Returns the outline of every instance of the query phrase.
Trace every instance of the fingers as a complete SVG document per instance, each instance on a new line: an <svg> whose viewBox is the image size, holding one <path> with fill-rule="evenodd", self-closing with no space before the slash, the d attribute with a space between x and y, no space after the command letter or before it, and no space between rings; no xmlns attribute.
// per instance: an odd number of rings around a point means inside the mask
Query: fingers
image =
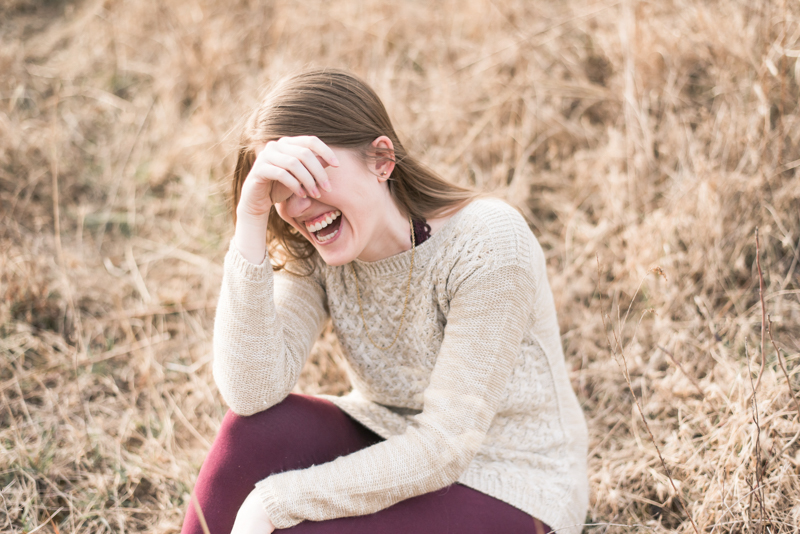
<svg viewBox="0 0 800 534"><path fill-rule="evenodd" d="M310 179L311 183L309 184L296 174L313 197L318 197L309 187L310 184L313 188L317 185L326 191L330 192L331 188L328 176L324 169L319 157L309 148L286 143L282 148L283 152L288 155L295 158L302 168L301 173Z"/></svg>
<svg viewBox="0 0 800 534"><path fill-rule="evenodd" d="M272 180L282 184L293 193L304 198L309 195L315 198L321 198L320 187L326 191L331 191L330 181L324 168L328 166L338 166L339 162L331 148L314 136L300 136L296 137L284 137L277 141L270 141L258 154L253 171L266 180ZM279 202L273 197L273 202Z"/></svg>
<svg viewBox="0 0 800 534"><path fill-rule="evenodd" d="M318 199L321 195L317 186L317 181L306 166L306 163L298 157L300 151L307 150L297 147L290 147L286 146L279 151L271 151L265 150L265 160L280 170L288 173L298 181L309 195ZM277 176L283 177L283 173L278 171ZM323 178L327 183L327 175ZM319 162L314 161L319 167ZM279 178L283 184L284 182Z"/></svg>
<svg viewBox="0 0 800 534"><path fill-rule="evenodd" d="M297 137L287 137L281 138L278 142L284 152L292 155L301 160L306 168L313 176L318 185L326 191L330 192L331 188L327 173L324 172L324 168L329 166L339 167L339 162L331 148L315 136L299 136Z"/></svg>
<svg viewBox="0 0 800 534"><path fill-rule="evenodd" d="M287 170L276 164L271 161L272 155L268 145L258 156L245 182L243 189L243 200L245 188L254 192L262 187L257 184L263 184L266 186L265 193L269 194L274 187L274 182L282 184L293 193L304 198L307 196L302 183L297 179ZM272 199L273 203L276 201Z"/></svg>
<svg viewBox="0 0 800 534"><path fill-rule="evenodd" d="M285 137L280 139L279 143L298 145L309 149L322 158L327 164L335 167L339 167L339 162L331 148L315 136L298 136L296 137Z"/></svg>

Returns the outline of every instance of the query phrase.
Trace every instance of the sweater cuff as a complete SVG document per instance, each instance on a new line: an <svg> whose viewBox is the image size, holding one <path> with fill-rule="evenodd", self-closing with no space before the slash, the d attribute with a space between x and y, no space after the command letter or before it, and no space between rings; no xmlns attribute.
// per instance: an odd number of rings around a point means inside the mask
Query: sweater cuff
<svg viewBox="0 0 800 534"><path fill-rule="evenodd" d="M291 517L281 509L272 486L269 482L269 478L256 483L256 490L272 522L276 529L287 529L301 522L302 521Z"/></svg>
<svg viewBox="0 0 800 534"><path fill-rule="evenodd" d="M236 246L232 238L229 246L229 250L225 258L225 266L226 270L232 270L247 280L254 282L261 282L268 278L272 271L272 266L270 262L268 253L265 253L265 257L260 264L256 265L252 263L243 257Z"/></svg>

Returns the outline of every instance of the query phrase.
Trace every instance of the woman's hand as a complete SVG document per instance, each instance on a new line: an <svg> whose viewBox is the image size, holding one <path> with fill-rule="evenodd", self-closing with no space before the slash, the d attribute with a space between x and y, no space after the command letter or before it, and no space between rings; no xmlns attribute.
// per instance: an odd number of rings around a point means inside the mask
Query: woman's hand
<svg viewBox="0 0 800 534"><path fill-rule="evenodd" d="M338 166L339 162L331 149L317 137L310 136L286 137L267 143L258 153L255 161L243 185L236 216L246 216L252 218L266 217L272 205L283 201L293 194L303 197L310 196L317 199L320 195L319 188L330 191L330 183L324 167L329 165Z"/></svg>
<svg viewBox="0 0 800 534"><path fill-rule="evenodd" d="M286 137L267 143L259 152L254 163L243 184L237 211L237 223L234 239L239 252L251 263L260 264L266 255L266 229L269 212L273 204L282 202L294 194L304 198L308 196L319 198L321 189L331 191L330 181L324 169L327 165L338 166L339 162L330 147L316 137L310 136Z"/></svg>
<svg viewBox="0 0 800 534"><path fill-rule="evenodd" d="M238 511L231 534L271 534L275 529L259 497L254 489L248 496Z"/></svg>

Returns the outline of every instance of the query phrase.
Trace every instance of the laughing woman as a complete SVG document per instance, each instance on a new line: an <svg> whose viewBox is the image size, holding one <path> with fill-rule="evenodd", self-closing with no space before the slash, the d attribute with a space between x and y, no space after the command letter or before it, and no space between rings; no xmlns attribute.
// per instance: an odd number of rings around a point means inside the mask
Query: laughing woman
<svg viewBox="0 0 800 534"><path fill-rule="evenodd" d="M509 533L580 532L588 506L587 433L583 414L569 383L542 249L521 216L508 205L448 183L413 159L403 148L379 98L363 81L343 71L317 70L285 79L268 95L246 124L234 177L236 229L226 260L214 331L214 378L230 409L196 482L195 493L211 534L260 534L288 528L297 533ZM343 398L290 394L315 341L329 318L345 354L354 391ZM190 506L182 532L201 534L201 520Z"/></svg>

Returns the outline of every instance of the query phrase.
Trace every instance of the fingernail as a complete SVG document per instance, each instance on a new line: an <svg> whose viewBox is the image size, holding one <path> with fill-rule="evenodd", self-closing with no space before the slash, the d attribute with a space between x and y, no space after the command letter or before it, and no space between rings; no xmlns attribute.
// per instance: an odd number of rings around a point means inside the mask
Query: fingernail
<svg viewBox="0 0 800 534"><path fill-rule="evenodd" d="M337 159L335 155L333 158L333 165L338 167L340 164L338 158Z"/></svg>
<svg viewBox="0 0 800 534"><path fill-rule="evenodd" d="M321 184L323 189L328 192L329 192L332 190L330 182L326 181Z"/></svg>
<svg viewBox="0 0 800 534"><path fill-rule="evenodd" d="M315 186L312 190L312 194L315 198L319 198L321 197L321 193L319 191Z"/></svg>

